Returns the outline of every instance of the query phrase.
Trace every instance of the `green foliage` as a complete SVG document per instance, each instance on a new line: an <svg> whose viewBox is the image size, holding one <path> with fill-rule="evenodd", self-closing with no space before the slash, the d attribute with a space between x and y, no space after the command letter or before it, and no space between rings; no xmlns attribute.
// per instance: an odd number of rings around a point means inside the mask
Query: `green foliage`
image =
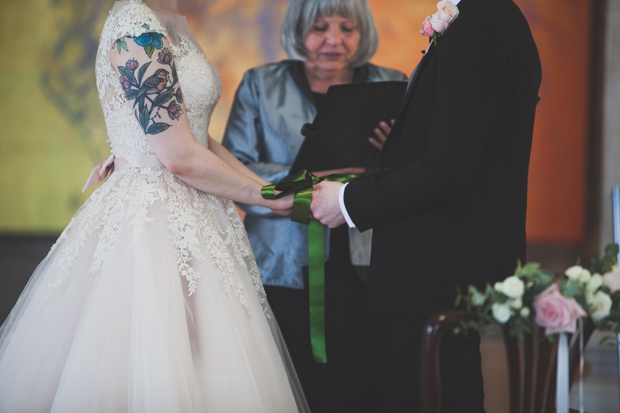
<svg viewBox="0 0 620 413"><path fill-rule="evenodd" d="M567 297L571 298L575 298L578 294L582 293L583 288L580 282L576 280L561 280L561 286L562 294Z"/></svg>
<svg viewBox="0 0 620 413"><path fill-rule="evenodd" d="M603 274L612 270L613 266L617 263L617 258L619 251L619 245L614 243L607 245L604 250L604 255L600 260L592 259L590 269L592 273L596 273Z"/></svg>

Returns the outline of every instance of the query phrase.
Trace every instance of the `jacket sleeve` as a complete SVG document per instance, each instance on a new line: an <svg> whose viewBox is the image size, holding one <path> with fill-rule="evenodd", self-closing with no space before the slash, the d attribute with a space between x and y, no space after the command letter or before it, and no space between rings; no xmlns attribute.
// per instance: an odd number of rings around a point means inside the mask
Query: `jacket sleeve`
<svg viewBox="0 0 620 413"><path fill-rule="evenodd" d="M436 87L425 152L398 169L385 171L378 175L348 184L345 193L345 206L353 221L360 230L384 226L456 196L464 190L473 177L491 134L508 87L510 74L505 50L497 38L480 27L475 27L467 32L463 31L441 39L435 51ZM414 139L410 136L400 136L399 139Z"/></svg>
<svg viewBox="0 0 620 413"><path fill-rule="evenodd" d="M264 162L263 146L264 132L261 120L261 110L259 102L260 90L254 71L250 70L245 73L242 81L236 92L233 104L227 124L222 144L227 149L238 159L250 169L269 182L277 182L282 180L288 175L291 165L268 162ZM266 208L241 204L239 205L247 214L271 216L278 216Z"/></svg>

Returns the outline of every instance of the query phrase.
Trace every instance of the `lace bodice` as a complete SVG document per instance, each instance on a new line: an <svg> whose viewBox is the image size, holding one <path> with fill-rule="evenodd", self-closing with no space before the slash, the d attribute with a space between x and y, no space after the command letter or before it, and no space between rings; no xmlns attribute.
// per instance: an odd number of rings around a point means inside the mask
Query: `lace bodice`
<svg viewBox="0 0 620 413"><path fill-rule="evenodd" d="M261 304L265 304L265 294L256 263L241 220L232 202L200 191L183 182L164 167L146 165L122 168L119 164L104 183L90 197L73 218L59 239L62 246L59 259L60 273L57 279L48 285L49 290L43 301L63 285L80 260L89 260L88 274L96 274L103 271L118 248L136 248L135 257L144 252L146 243L153 239L169 242L178 266L178 272L186 281L188 295L193 295L202 277L217 274L224 292L233 294L246 309L251 308L245 290L242 273L247 274ZM103 28L96 63L97 86L105 118L112 153L118 158L154 154L153 150L141 125L134 112L135 107L127 98L121 79L110 62L110 53L113 47L120 51L119 39L157 33L155 37L163 35L169 42L191 132L198 143L207 147L209 120L221 94L221 80L216 70L206 59L183 17L169 12L150 8L138 0L116 2ZM90 255L84 253L86 246L92 242ZM204 263L211 266L205 271Z"/></svg>
<svg viewBox="0 0 620 413"><path fill-rule="evenodd" d="M130 105L125 97L119 78L110 63L109 55L116 41L126 36L135 37L148 32L156 32L164 35L170 43L177 70L191 132L197 142L206 147L208 143L208 128L211 116L221 94L221 80L216 70L192 39L185 19L181 18L163 23L156 13L139 0L132 0L116 3L105 23L101 36L97 58L96 70L97 86L104 114L112 153L118 157L150 154L154 152Z"/></svg>

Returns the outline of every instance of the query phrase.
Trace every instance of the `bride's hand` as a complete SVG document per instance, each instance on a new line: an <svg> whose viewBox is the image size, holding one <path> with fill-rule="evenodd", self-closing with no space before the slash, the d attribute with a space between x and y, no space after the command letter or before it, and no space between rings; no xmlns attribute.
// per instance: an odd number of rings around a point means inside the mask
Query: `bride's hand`
<svg viewBox="0 0 620 413"><path fill-rule="evenodd" d="M279 215L286 216L290 215L292 211L293 202L294 198L294 194L290 194L285 197L273 200L270 207L273 212Z"/></svg>

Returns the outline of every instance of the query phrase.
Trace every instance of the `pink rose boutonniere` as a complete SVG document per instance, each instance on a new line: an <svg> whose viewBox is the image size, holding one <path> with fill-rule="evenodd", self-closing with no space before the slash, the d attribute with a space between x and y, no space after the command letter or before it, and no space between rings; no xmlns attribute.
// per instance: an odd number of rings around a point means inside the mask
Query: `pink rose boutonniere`
<svg viewBox="0 0 620 413"><path fill-rule="evenodd" d="M534 301L534 305L536 312L536 324L546 328L545 334L548 335L559 333L574 333L576 329L576 325L577 319L587 316L587 314L574 298L568 298L561 294L558 284L554 283L536 297Z"/></svg>
<svg viewBox="0 0 620 413"><path fill-rule="evenodd" d="M433 44L437 46L437 40L447 30L450 25L459 14L458 7L453 3L449 1L440 1L437 5L438 9L436 13L430 16L427 16L423 23L423 29L419 31L423 35L429 36L433 39Z"/></svg>

